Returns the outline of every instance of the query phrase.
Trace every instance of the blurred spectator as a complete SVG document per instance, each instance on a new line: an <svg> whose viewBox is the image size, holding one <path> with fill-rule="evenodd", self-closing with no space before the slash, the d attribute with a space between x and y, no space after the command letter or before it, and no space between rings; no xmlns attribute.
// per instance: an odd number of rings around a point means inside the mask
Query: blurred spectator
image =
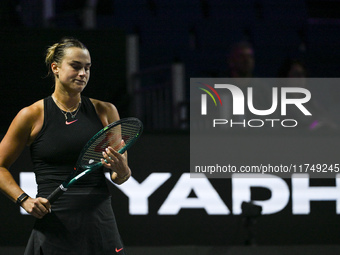
<svg viewBox="0 0 340 255"><path fill-rule="evenodd" d="M300 110L296 107L291 107L287 108L287 117L295 119L299 122L298 126L302 128L307 128L313 130L321 128L335 129L338 127L332 119L329 113L318 101L313 93L313 88L311 88L307 79L308 72L306 67L304 63L300 60L296 59L286 59L283 63L279 69L277 77L282 78L290 78L281 81L281 85L285 87L296 87L305 88L309 90L312 94L310 101L304 104L307 109L313 116L306 116L302 114ZM289 96L291 98L297 98L301 97L301 94L297 93L290 93Z"/></svg>
<svg viewBox="0 0 340 255"><path fill-rule="evenodd" d="M257 79L254 77L255 59L253 46L248 41L241 41L232 45L229 55L228 61L229 71L226 76L235 79L234 83L242 92L245 97L248 97L248 89L252 87L252 103L254 108L258 110L265 110L270 109L273 104L272 91L270 84L267 84L264 79ZM235 121L241 121L252 119L256 119L277 118L277 112L270 115L258 115L254 114L245 106L245 114L240 116L231 114L230 110L222 115L232 118ZM226 109L232 109L232 103L233 101L230 94L227 94L220 97L225 97L221 100L227 103Z"/></svg>
<svg viewBox="0 0 340 255"><path fill-rule="evenodd" d="M232 46L229 57L229 64L230 72L229 76L231 77L238 78L244 78L253 77L254 65L255 67L254 51L252 45L248 42L244 41L236 43Z"/></svg>

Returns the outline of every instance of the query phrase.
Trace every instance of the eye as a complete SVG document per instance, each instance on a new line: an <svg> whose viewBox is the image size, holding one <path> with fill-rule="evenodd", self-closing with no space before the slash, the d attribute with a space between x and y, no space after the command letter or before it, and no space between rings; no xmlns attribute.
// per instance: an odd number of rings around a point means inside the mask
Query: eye
<svg viewBox="0 0 340 255"><path fill-rule="evenodd" d="M79 65L70 65L76 70L80 70L82 67Z"/></svg>

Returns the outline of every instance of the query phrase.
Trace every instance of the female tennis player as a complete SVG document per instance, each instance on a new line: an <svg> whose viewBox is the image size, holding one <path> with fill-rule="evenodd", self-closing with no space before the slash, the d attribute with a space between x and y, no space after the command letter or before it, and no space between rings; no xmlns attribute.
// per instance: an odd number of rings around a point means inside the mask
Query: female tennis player
<svg viewBox="0 0 340 255"><path fill-rule="evenodd" d="M46 62L49 69L49 74L54 77L55 85L53 94L21 110L14 119L0 145L0 189L11 199L22 207L30 214L37 218L25 251L25 255L42 254L58 254L62 255L71 254L124 254L124 248L118 232L114 215L112 210L110 197L103 170L95 171L73 185L51 206L46 197L62 183L72 170L80 152L89 139L105 126L120 119L116 107L110 103L88 98L81 95L89 80L90 75L91 59L88 49L78 40L71 38L65 38L47 49ZM22 190L14 180L8 169L21 153L26 145L30 146L31 155L38 186L38 193L36 198L30 197ZM117 185L124 182L132 175L127 162L127 153L120 154L109 146L103 153L102 165L111 170L111 178Z"/></svg>

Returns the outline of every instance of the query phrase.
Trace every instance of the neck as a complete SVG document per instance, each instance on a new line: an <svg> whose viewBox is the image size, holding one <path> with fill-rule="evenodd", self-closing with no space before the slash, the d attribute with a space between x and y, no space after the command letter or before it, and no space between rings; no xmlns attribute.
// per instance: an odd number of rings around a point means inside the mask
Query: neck
<svg viewBox="0 0 340 255"><path fill-rule="evenodd" d="M78 108L78 107L81 102L81 98L80 94L78 94L74 96L63 94L58 93L54 92L52 95L52 97L59 107L60 108L65 111L72 111Z"/></svg>

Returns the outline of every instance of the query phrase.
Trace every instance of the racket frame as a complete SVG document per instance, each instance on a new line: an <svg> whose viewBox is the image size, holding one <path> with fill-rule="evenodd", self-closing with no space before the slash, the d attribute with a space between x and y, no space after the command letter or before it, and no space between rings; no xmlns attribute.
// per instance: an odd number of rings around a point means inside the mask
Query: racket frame
<svg viewBox="0 0 340 255"><path fill-rule="evenodd" d="M122 148L118 150L118 153L122 154L128 149L132 146L142 133L143 131L143 126L142 122L138 119L133 117L125 118L112 123L105 127L93 136L86 144L83 148L79 156L75 167L74 168L74 172L47 197L51 205L73 184L79 180L82 177L99 168L103 166L102 161L90 166L84 166L80 163L82 160L83 156L87 150L101 135L114 127L118 126L122 123L130 121L134 121L139 124L139 131L131 140L131 141ZM84 171L75 176L75 174L79 168L83 169Z"/></svg>

